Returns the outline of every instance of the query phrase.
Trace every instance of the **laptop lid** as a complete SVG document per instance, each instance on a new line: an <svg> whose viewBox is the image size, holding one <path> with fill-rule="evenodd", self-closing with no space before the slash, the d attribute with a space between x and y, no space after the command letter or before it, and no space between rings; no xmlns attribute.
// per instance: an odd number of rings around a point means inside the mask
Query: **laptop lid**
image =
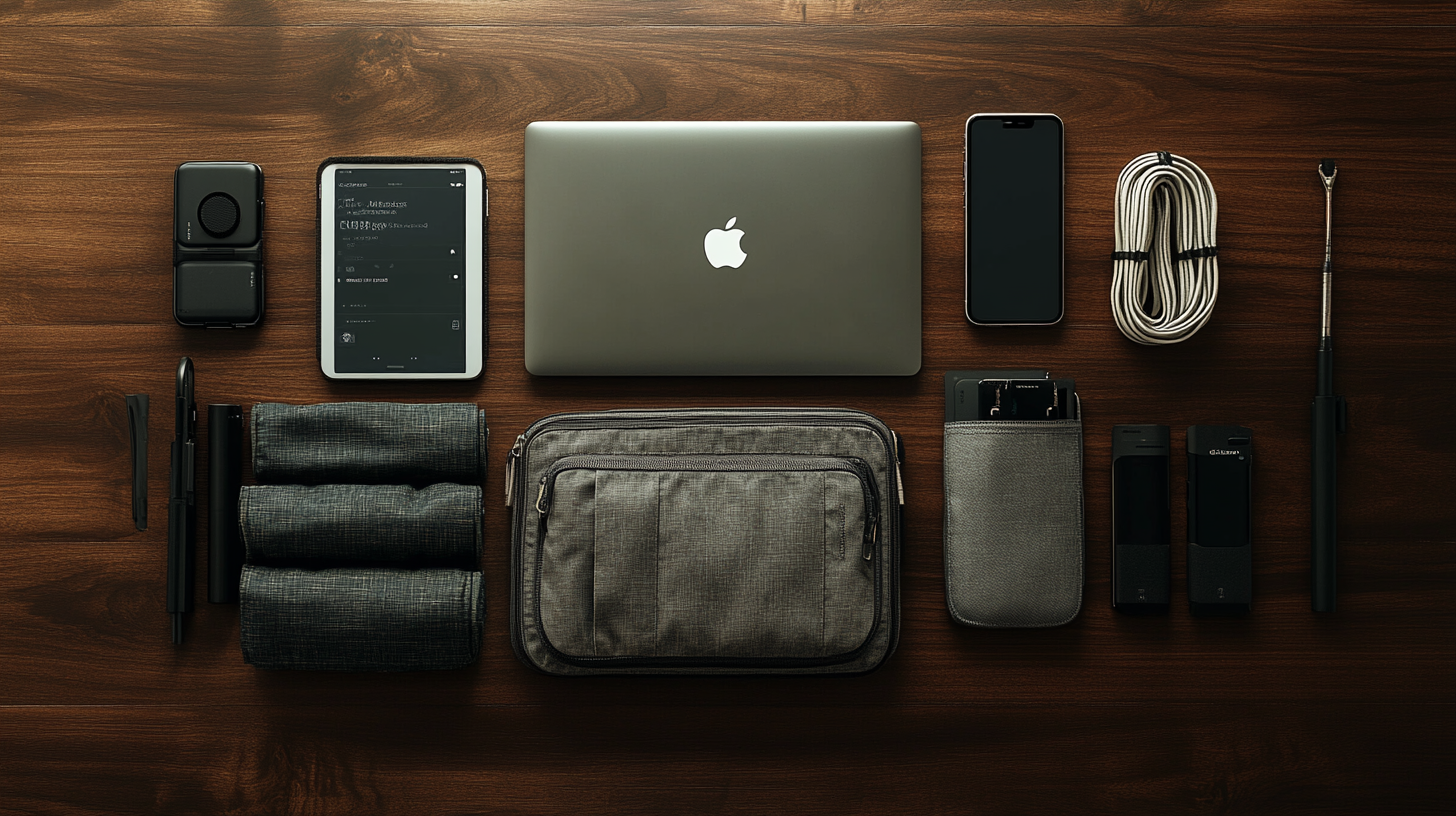
<svg viewBox="0 0 1456 816"><path fill-rule="evenodd" d="M919 126L910 122L538 122L528 125L525 138L525 363L537 375L912 375L921 367L921 151Z"/></svg>

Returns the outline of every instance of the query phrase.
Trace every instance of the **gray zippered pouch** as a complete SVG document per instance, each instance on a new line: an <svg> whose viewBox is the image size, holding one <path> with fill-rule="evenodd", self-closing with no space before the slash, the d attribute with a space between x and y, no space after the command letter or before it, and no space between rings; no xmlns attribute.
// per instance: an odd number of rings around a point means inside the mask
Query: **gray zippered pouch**
<svg viewBox="0 0 1456 816"><path fill-rule="evenodd" d="M898 439L882 422L863 412L834 409L759 409L754 410L622 411L552 416L533 424L510 451L507 469L508 504L512 507L512 641L522 662L550 674L847 674L872 670L892 652L898 636L899 475Z"/></svg>
<svg viewBox="0 0 1456 816"><path fill-rule="evenodd" d="M1069 623L1081 610L1084 577L1084 535L1081 419L1045 421L953 421L945 424L944 461L945 508L944 549L947 606L953 619L962 625L993 628L1048 627Z"/></svg>

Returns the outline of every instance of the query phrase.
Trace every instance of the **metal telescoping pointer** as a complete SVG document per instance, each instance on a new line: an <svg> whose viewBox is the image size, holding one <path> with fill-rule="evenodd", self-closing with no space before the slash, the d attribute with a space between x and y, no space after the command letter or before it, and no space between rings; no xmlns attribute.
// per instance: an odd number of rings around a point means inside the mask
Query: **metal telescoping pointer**
<svg viewBox="0 0 1456 816"><path fill-rule="evenodd" d="M1336 605L1336 435L1346 431L1347 409L1344 397L1335 395L1333 384L1333 351L1331 335L1332 271L1332 192L1337 169L1333 160L1325 159L1318 166L1326 196L1326 237L1323 269L1321 334L1317 357L1317 386L1312 408L1312 519L1311 590L1312 610L1316 612L1334 612Z"/></svg>

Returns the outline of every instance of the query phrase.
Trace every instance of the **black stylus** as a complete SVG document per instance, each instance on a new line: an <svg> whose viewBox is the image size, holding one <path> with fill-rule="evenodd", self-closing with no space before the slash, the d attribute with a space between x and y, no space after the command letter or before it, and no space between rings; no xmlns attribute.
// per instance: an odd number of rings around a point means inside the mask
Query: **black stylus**
<svg viewBox="0 0 1456 816"><path fill-rule="evenodd" d="M1337 169L1333 160L1323 159L1319 169L1327 200L1326 218L1327 222L1325 257L1323 265L1321 338L1317 355L1317 386L1312 408L1312 511L1311 592L1312 610L1316 612L1335 611L1336 599L1336 435L1345 431L1347 410L1344 398L1333 393L1333 351L1331 335L1332 268L1332 192Z"/></svg>
<svg viewBox="0 0 1456 816"><path fill-rule="evenodd" d="M132 510L134 523L138 531L145 531L147 527L147 466L149 399L148 394L128 394L126 398L129 428L129 439L132 462Z"/></svg>
<svg viewBox="0 0 1456 816"><path fill-rule="evenodd" d="M172 637L174 644L181 644L183 637L183 614L193 610L194 596L193 580L194 570L193 556L195 528L195 447L196 415L194 393L194 374L192 361L187 357L182 357L177 368L176 401L176 436L171 446L171 466L169 504L168 535L167 609L172 619Z"/></svg>

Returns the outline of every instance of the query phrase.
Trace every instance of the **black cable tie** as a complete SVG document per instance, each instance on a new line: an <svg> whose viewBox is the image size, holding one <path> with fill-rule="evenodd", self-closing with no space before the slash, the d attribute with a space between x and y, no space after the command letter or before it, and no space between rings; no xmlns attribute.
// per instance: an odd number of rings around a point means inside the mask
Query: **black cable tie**
<svg viewBox="0 0 1456 816"><path fill-rule="evenodd" d="M1158 163L1162 165L1172 165L1172 158L1170 153L1166 151L1157 151Z"/></svg>
<svg viewBox="0 0 1456 816"><path fill-rule="evenodd" d="M1217 246L1211 246L1186 250L1175 255L1175 261L1181 261L1190 260L1207 257L1217 257Z"/></svg>
<svg viewBox="0 0 1456 816"><path fill-rule="evenodd" d="M1123 260L1146 261L1150 260L1150 253L1146 251L1117 251L1112 253L1112 260Z"/></svg>

